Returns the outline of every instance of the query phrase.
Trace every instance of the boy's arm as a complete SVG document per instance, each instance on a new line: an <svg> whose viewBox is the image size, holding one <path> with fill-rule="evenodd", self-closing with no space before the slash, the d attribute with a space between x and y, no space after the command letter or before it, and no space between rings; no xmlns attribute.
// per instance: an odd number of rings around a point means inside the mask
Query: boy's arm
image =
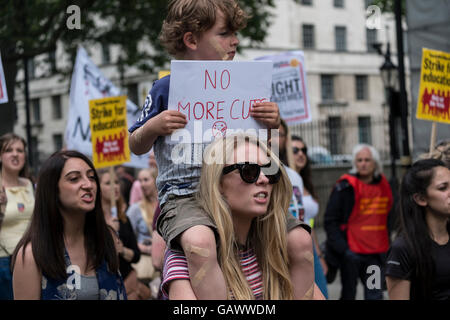
<svg viewBox="0 0 450 320"><path fill-rule="evenodd" d="M160 136L164 136L172 134L176 129L184 128L187 123L186 116L181 112L174 110L165 110L156 116L150 119L143 125L130 134L129 141L130 150L135 154L139 155L148 152L152 147L159 135Z"/></svg>

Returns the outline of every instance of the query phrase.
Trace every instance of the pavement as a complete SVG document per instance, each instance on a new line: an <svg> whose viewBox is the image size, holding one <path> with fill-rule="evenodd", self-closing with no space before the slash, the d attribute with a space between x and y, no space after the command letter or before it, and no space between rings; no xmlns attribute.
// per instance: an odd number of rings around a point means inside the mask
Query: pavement
<svg viewBox="0 0 450 320"><path fill-rule="evenodd" d="M333 283L327 285L329 300L339 300L340 296L341 288L341 284L339 270L338 272L335 279ZM320 244L326 240L326 235L325 230L321 227L314 228L319 242ZM356 300L364 300L364 290L361 281L358 281ZM384 291L384 299L388 301L388 296L387 291Z"/></svg>

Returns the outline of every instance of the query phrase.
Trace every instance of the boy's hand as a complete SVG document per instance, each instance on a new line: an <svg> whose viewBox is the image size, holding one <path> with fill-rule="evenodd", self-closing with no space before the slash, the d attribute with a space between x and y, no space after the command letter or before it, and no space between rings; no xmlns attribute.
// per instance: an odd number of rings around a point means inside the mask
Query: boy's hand
<svg viewBox="0 0 450 320"><path fill-rule="evenodd" d="M259 121L266 125L270 129L278 129L280 125L281 119L280 121L279 109L277 103L268 101L266 102L256 103L251 106L250 114L254 119Z"/></svg>
<svg viewBox="0 0 450 320"><path fill-rule="evenodd" d="M153 129L158 135L162 136L166 136L172 134L176 130L185 127L187 123L186 116L182 113L178 111L174 110L166 110L157 115L154 119L154 125Z"/></svg>

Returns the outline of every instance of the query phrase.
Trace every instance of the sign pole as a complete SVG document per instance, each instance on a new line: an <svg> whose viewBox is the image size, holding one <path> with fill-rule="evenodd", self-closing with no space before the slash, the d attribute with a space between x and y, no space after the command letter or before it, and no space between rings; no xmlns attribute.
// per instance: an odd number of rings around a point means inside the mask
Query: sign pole
<svg viewBox="0 0 450 320"><path fill-rule="evenodd" d="M109 167L110 181L110 199L111 209L112 211L115 206L116 208L116 202L114 188L115 182L115 178L114 167L112 166ZM117 207L116 209L118 209Z"/></svg>
<svg viewBox="0 0 450 320"><path fill-rule="evenodd" d="M434 148L436 141L436 133L437 129L436 122L434 121L432 122L431 133L430 145L429 152L429 156L431 157L433 150L434 152Z"/></svg>

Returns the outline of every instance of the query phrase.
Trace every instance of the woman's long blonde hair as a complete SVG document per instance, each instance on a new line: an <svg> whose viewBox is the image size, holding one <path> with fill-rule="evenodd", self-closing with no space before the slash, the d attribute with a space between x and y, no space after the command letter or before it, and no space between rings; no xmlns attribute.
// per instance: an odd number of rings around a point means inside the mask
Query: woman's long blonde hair
<svg viewBox="0 0 450 320"><path fill-rule="evenodd" d="M156 196L153 202L152 202L147 199L145 195L144 194L142 198L139 205L143 214L144 219L147 224L149 230L151 234L152 232L152 226L154 217L154 213L157 206L157 191L156 192ZM139 173L142 172L149 172L152 178L156 181L157 176L158 174L157 169L153 168L144 168L139 171ZM156 184L155 186L155 190L157 190L156 188Z"/></svg>
<svg viewBox="0 0 450 320"><path fill-rule="evenodd" d="M292 187L288 177L281 165L280 160L260 141L256 137L241 133L230 135L225 138L217 139L209 145L204 154L202 172L199 185L198 200L204 209L210 216L216 225L219 238L218 258L230 293L236 299L242 299L249 300L254 299L253 293L241 269L238 246L235 236L230 210L220 191L220 185L224 166L234 155L236 147L243 143L253 143L265 152L269 158L281 169L282 175L278 183L274 184L267 213L263 216L255 218L250 229L249 238L251 244L255 251L262 274L264 289L264 299L293 299L293 291L288 268L287 238L286 217L292 193Z"/></svg>

